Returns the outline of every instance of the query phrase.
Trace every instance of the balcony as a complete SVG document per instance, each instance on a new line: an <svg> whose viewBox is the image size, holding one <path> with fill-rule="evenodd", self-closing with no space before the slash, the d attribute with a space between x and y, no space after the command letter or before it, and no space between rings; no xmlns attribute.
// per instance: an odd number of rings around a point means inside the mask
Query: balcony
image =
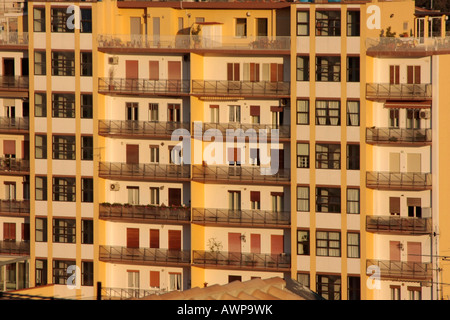
<svg viewBox="0 0 450 320"><path fill-rule="evenodd" d="M28 97L29 83L29 76L0 76L0 91L2 94L2 96L21 98Z"/></svg>
<svg viewBox="0 0 450 320"><path fill-rule="evenodd" d="M130 264L147 265L181 266L189 266L190 262L190 251L184 250L173 250L149 248L130 248L119 246L111 246L99 245L99 257L100 261L116 263Z"/></svg>
<svg viewBox="0 0 450 320"><path fill-rule="evenodd" d="M168 96L173 96L188 95L190 90L190 80L160 80L138 79L116 78L98 78L98 93L114 95L119 94L123 95Z"/></svg>
<svg viewBox="0 0 450 320"><path fill-rule="evenodd" d="M262 136L261 137L261 133L265 134L268 140L274 137L274 134L278 133L278 140L290 140L290 126L284 125L258 124L236 123L229 122L231 123L202 123L202 128L201 128L203 135L208 129L217 130L223 135L227 135L241 137L248 137L248 139L253 137L259 140ZM194 122L194 132L197 127ZM241 130L243 131L236 131Z"/></svg>
<svg viewBox="0 0 450 320"><path fill-rule="evenodd" d="M291 263L289 254L260 254L252 253L226 252L216 252L197 250L193 250L193 265L208 268L233 269L249 269L255 271L289 271Z"/></svg>
<svg viewBox="0 0 450 320"><path fill-rule="evenodd" d="M262 98L266 97L281 98L289 98L290 94L290 83L282 81L275 82L265 81L254 82L252 81L238 81L216 80L192 80L192 94L201 97L253 97Z"/></svg>
<svg viewBox="0 0 450 320"><path fill-rule="evenodd" d="M279 169L272 174L270 168L263 168L256 166L243 166L209 165L202 166L200 165L194 165L192 179L196 181L210 183L224 183L249 184L290 185L290 169ZM267 169L267 172L263 171Z"/></svg>
<svg viewBox="0 0 450 320"><path fill-rule="evenodd" d="M120 288L102 287L101 292L102 300L119 300L136 299L134 298L140 299L150 295L161 294L166 293L166 290L157 288L153 289L144 289L124 288Z"/></svg>
<svg viewBox="0 0 450 320"><path fill-rule="evenodd" d="M217 225L236 226L245 227L250 226L254 227L281 228L290 228L290 212L279 212L259 210L233 210L229 209L201 208L194 208L192 212L192 222L197 224L212 225Z"/></svg>
<svg viewBox="0 0 450 320"><path fill-rule="evenodd" d="M118 35L100 34L97 39L98 47L100 51L116 52L130 52L146 50L147 51L168 51L172 52L207 51L215 51L219 52L224 51L248 51L253 53L270 54L275 54L280 55L282 51L289 51L291 41L290 36L283 36L251 37L238 38L233 36L215 36L187 35L161 36L138 35L132 34Z"/></svg>
<svg viewBox="0 0 450 320"><path fill-rule="evenodd" d="M27 32L9 32L4 30L0 32L0 48L5 49L12 49L17 50L24 49L22 50L28 49L28 41L29 37ZM17 13L22 12L23 8L6 8L7 11L15 9ZM0 13L2 12L4 7L0 8Z"/></svg>
<svg viewBox="0 0 450 320"><path fill-rule="evenodd" d="M432 187L432 177L431 173L412 173L390 172L366 172L366 184L367 188L383 190L408 190L413 191L430 190Z"/></svg>
<svg viewBox="0 0 450 320"><path fill-rule="evenodd" d="M0 133L5 134L24 134L29 132L29 118L16 118L4 117L0 117Z"/></svg>
<svg viewBox="0 0 450 320"><path fill-rule="evenodd" d="M189 123L176 122L144 121L120 120L99 120L99 135L109 137L134 138L146 138L169 139L175 130L182 129L189 131Z"/></svg>
<svg viewBox="0 0 450 320"><path fill-rule="evenodd" d="M30 215L30 204L29 200L0 200L0 216L6 216L25 217L29 217Z"/></svg>
<svg viewBox="0 0 450 320"><path fill-rule="evenodd" d="M402 281L411 280L418 281L431 280L433 268L431 263L415 262L407 262L388 260L384 260L368 259L366 262L366 267L369 268L369 266L375 266L379 268L380 272L380 278L383 280L398 280ZM367 275L372 275L371 271L367 271ZM372 270L374 269L365 269L368 270Z"/></svg>
<svg viewBox="0 0 450 320"><path fill-rule="evenodd" d="M99 162L99 177L107 179L126 180L151 181L168 181L177 182L190 180L190 165L164 164L131 164L116 162Z"/></svg>
<svg viewBox="0 0 450 320"><path fill-rule="evenodd" d="M367 55L375 57L420 57L433 55L450 51L450 37L437 37L425 38L403 37L381 37L379 38L368 38L366 41L366 45Z"/></svg>
<svg viewBox="0 0 450 320"><path fill-rule="evenodd" d="M432 129L418 129L396 128L371 128L366 128L366 141L368 144L379 145L415 145L420 146L427 145L431 144L432 138Z"/></svg>
<svg viewBox="0 0 450 320"><path fill-rule="evenodd" d="M30 165L29 160L10 158L0 158L0 175L28 175L30 170Z"/></svg>
<svg viewBox="0 0 450 320"><path fill-rule="evenodd" d="M21 241L0 241L0 255L19 255L23 256L26 255L26 256L30 255L30 244L29 242Z"/></svg>
<svg viewBox="0 0 450 320"><path fill-rule="evenodd" d="M366 83L366 98L369 100L378 101L395 100L406 101L417 100L421 101L426 100L431 100L432 96L432 84L400 84L378 83Z"/></svg>
<svg viewBox="0 0 450 320"><path fill-rule="evenodd" d="M366 230L370 232L382 234L403 235L424 235L432 233L432 222L431 218L404 217L394 216L366 216Z"/></svg>
<svg viewBox="0 0 450 320"><path fill-rule="evenodd" d="M190 208L178 207L167 207L147 205L111 204L105 203L100 204L99 216L101 220L141 223L190 223Z"/></svg>

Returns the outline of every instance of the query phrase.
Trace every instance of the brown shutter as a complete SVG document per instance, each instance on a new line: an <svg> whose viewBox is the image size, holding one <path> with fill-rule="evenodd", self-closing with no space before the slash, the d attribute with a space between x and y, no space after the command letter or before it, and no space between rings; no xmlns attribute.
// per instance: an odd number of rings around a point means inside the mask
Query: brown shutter
<svg viewBox="0 0 450 320"><path fill-rule="evenodd" d="M227 79L228 81L232 81L233 79L233 64L231 63L227 63Z"/></svg>
<svg viewBox="0 0 450 320"><path fill-rule="evenodd" d="M407 261L410 262L421 262L421 243L419 242L407 242Z"/></svg>
<svg viewBox="0 0 450 320"><path fill-rule="evenodd" d="M231 252L236 252L240 253L241 251L241 234L239 233L228 233L228 251Z"/></svg>
<svg viewBox="0 0 450 320"><path fill-rule="evenodd" d="M414 67L412 66L407 66L407 84L413 84L414 82Z"/></svg>
<svg viewBox="0 0 450 320"><path fill-rule="evenodd" d="M389 68L389 75L390 79L389 82L390 84L394 84L395 78L394 79L395 75L395 66L392 66L392 64Z"/></svg>
<svg viewBox="0 0 450 320"><path fill-rule="evenodd" d="M414 66L414 83L416 84L420 84L421 82L421 67L419 66Z"/></svg>
<svg viewBox="0 0 450 320"><path fill-rule="evenodd" d="M159 242L160 236L159 229L150 229L150 248L160 248L160 244Z"/></svg>
<svg viewBox="0 0 450 320"><path fill-rule="evenodd" d="M258 191L250 191L250 200L253 202L259 202L260 200L260 192Z"/></svg>
<svg viewBox="0 0 450 320"><path fill-rule="evenodd" d="M139 164L139 145L131 145L127 144L126 147L126 163L129 164Z"/></svg>
<svg viewBox="0 0 450 320"><path fill-rule="evenodd" d="M271 63L270 66L270 81L273 82L274 82L278 81L278 64L276 63Z"/></svg>
<svg viewBox="0 0 450 320"><path fill-rule="evenodd" d="M260 106L250 106L250 116L260 116Z"/></svg>
<svg viewBox="0 0 450 320"><path fill-rule="evenodd" d="M395 66L395 84L399 84L401 82L399 81L400 71L399 66Z"/></svg>
<svg viewBox="0 0 450 320"><path fill-rule="evenodd" d="M159 80L159 61L149 61L149 79L152 80Z"/></svg>
<svg viewBox="0 0 450 320"><path fill-rule="evenodd" d="M421 198L407 198L407 206L421 207Z"/></svg>
<svg viewBox="0 0 450 320"><path fill-rule="evenodd" d="M181 230L169 230L168 233L169 242L168 249L171 250L181 250Z"/></svg>
<svg viewBox="0 0 450 320"><path fill-rule="evenodd" d="M398 241L390 241L390 260L393 261L400 261L400 242Z"/></svg>
<svg viewBox="0 0 450 320"><path fill-rule="evenodd" d="M390 197L389 200L389 209L391 214L396 214L400 213L400 198L398 197Z"/></svg>
<svg viewBox="0 0 450 320"><path fill-rule="evenodd" d="M271 254L280 254L284 252L284 246L283 235L271 235Z"/></svg>
<svg viewBox="0 0 450 320"><path fill-rule="evenodd" d="M4 223L3 228L3 238L4 240L15 241L16 239L16 224L14 223Z"/></svg>
<svg viewBox="0 0 450 320"><path fill-rule="evenodd" d="M8 154L12 155L13 153L15 156L16 152L15 145L15 141L13 140L4 140L3 143L3 152L4 154Z"/></svg>
<svg viewBox="0 0 450 320"><path fill-rule="evenodd" d="M250 63L250 80L251 82L255 82L255 63Z"/></svg>
<svg viewBox="0 0 450 320"><path fill-rule="evenodd" d="M235 63L234 66L234 76L233 80L236 81L240 81L240 65L239 63Z"/></svg>
<svg viewBox="0 0 450 320"><path fill-rule="evenodd" d="M271 106L270 109L271 112L281 112L283 111L283 107L279 106Z"/></svg>
<svg viewBox="0 0 450 320"><path fill-rule="evenodd" d="M261 252L261 235L259 234L252 234L250 235L251 253L260 254Z"/></svg>
<svg viewBox="0 0 450 320"><path fill-rule="evenodd" d="M160 272L158 271L150 271L150 287L155 288L159 288L160 286Z"/></svg>
<svg viewBox="0 0 450 320"><path fill-rule="evenodd" d="M260 64L258 63L259 64L255 64L255 81L258 82L260 81Z"/></svg>
<svg viewBox="0 0 450 320"><path fill-rule="evenodd" d="M168 61L168 79L171 80L181 80L181 62L179 61Z"/></svg>
<svg viewBox="0 0 450 320"><path fill-rule="evenodd" d="M126 60L126 78L129 79L137 79L138 77L138 61L136 60Z"/></svg>
<svg viewBox="0 0 450 320"><path fill-rule="evenodd" d="M168 191L169 201L169 206L181 206L181 189L177 188L169 188Z"/></svg>
<svg viewBox="0 0 450 320"><path fill-rule="evenodd" d="M282 73L284 72L283 68L284 68L283 64L278 64L278 80L279 82L283 81L284 74Z"/></svg>
<svg viewBox="0 0 450 320"><path fill-rule="evenodd" d="M219 108L219 105L211 105L208 107L213 108Z"/></svg>
<svg viewBox="0 0 450 320"><path fill-rule="evenodd" d="M127 248L139 248L139 229L137 228L127 228Z"/></svg>

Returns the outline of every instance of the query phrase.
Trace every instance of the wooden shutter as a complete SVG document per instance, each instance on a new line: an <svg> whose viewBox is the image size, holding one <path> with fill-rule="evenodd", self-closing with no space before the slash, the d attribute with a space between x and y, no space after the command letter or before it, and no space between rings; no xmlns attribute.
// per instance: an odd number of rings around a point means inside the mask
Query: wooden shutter
<svg viewBox="0 0 450 320"><path fill-rule="evenodd" d="M407 84L413 84L414 82L414 66L407 66Z"/></svg>
<svg viewBox="0 0 450 320"><path fill-rule="evenodd" d="M158 271L150 271L150 287L155 288L159 288L160 286L160 272Z"/></svg>
<svg viewBox="0 0 450 320"><path fill-rule="evenodd" d="M255 106L250 106L250 116L260 116L260 106L257 106L253 105Z"/></svg>
<svg viewBox="0 0 450 320"><path fill-rule="evenodd" d="M228 251L231 252L235 252L240 253L241 251L241 234L239 233L228 233Z"/></svg>
<svg viewBox="0 0 450 320"><path fill-rule="evenodd" d="M169 250L181 250L181 230L169 230L168 233L169 242L168 247Z"/></svg>
<svg viewBox="0 0 450 320"><path fill-rule="evenodd" d="M181 80L181 62L179 61L168 61L168 79L171 80Z"/></svg>
<svg viewBox="0 0 450 320"><path fill-rule="evenodd" d="M278 80L278 64L276 63L271 63L270 66L270 81L273 82L277 82Z"/></svg>
<svg viewBox="0 0 450 320"><path fill-rule="evenodd" d="M281 82L282 80L283 82L284 73L283 75L284 71L284 67L283 64L278 64L278 68L277 81Z"/></svg>
<svg viewBox="0 0 450 320"><path fill-rule="evenodd" d="M16 224L14 223L6 223L6 221L3 225L3 239L7 241L15 241L16 239Z"/></svg>
<svg viewBox="0 0 450 320"><path fill-rule="evenodd" d="M15 155L16 154L15 141L13 140L4 140L3 143L3 152L5 155L7 154L11 155Z"/></svg>
<svg viewBox="0 0 450 320"><path fill-rule="evenodd" d="M421 82L421 67L419 66L414 66L414 83L416 84L420 84Z"/></svg>
<svg viewBox="0 0 450 320"><path fill-rule="evenodd" d="M393 261L400 261L400 242L398 241L390 241L390 260Z"/></svg>
<svg viewBox="0 0 450 320"><path fill-rule="evenodd" d="M407 172L421 172L421 154L417 153L408 153L407 156Z"/></svg>
<svg viewBox="0 0 450 320"><path fill-rule="evenodd" d="M233 63L227 63L227 79L228 81L232 81L233 79Z"/></svg>
<svg viewBox="0 0 450 320"><path fill-rule="evenodd" d="M126 60L126 78L129 79L138 79L138 74L139 70L138 65L138 61L136 60Z"/></svg>
<svg viewBox="0 0 450 320"><path fill-rule="evenodd" d="M159 61L149 61L149 79L152 80L159 80Z"/></svg>
<svg viewBox="0 0 450 320"><path fill-rule="evenodd" d="M407 198L407 206L421 207L421 198Z"/></svg>
<svg viewBox="0 0 450 320"><path fill-rule="evenodd" d="M127 144L126 147L126 163L129 164L139 164L139 145L133 145Z"/></svg>
<svg viewBox="0 0 450 320"><path fill-rule="evenodd" d="M160 237L160 233L159 229L150 229L150 248L160 248L160 240L159 242Z"/></svg>
<svg viewBox="0 0 450 320"><path fill-rule="evenodd" d="M173 206L181 206L181 189L175 188L170 188L168 189L169 201L168 200L169 206L175 205Z"/></svg>
<svg viewBox="0 0 450 320"><path fill-rule="evenodd" d="M400 212L400 197L390 197L389 200L389 209L391 214L399 214Z"/></svg>
<svg viewBox="0 0 450 320"><path fill-rule="evenodd" d="M407 261L410 262L421 262L421 243L419 242L407 242Z"/></svg>
<svg viewBox="0 0 450 320"><path fill-rule="evenodd" d="M271 254L280 254L284 252L284 244L283 235L271 235Z"/></svg>
<svg viewBox="0 0 450 320"><path fill-rule="evenodd" d="M261 252L261 235L259 234L252 234L250 235L251 253L260 254Z"/></svg>
<svg viewBox="0 0 450 320"><path fill-rule="evenodd" d="M250 200L253 202L259 202L260 200L260 192L258 191L250 191Z"/></svg>
<svg viewBox="0 0 450 320"><path fill-rule="evenodd" d="M139 229L137 228L127 228L127 248L139 248Z"/></svg>
<svg viewBox="0 0 450 320"><path fill-rule="evenodd" d="M390 80L390 84L399 84L399 66L395 65L391 65L389 71Z"/></svg>

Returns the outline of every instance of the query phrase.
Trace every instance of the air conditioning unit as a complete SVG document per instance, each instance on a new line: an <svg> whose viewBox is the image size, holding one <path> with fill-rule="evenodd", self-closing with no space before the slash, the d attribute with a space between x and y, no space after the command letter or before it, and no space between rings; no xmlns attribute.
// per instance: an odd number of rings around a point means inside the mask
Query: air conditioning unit
<svg viewBox="0 0 450 320"><path fill-rule="evenodd" d="M114 57L109 57L108 59L108 63L112 65L117 65L118 63L118 56L112 56Z"/></svg>
<svg viewBox="0 0 450 320"><path fill-rule="evenodd" d="M429 119L431 115L431 112L428 110L423 110L425 111L420 111L419 117L421 118L419 119Z"/></svg>
<svg viewBox="0 0 450 320"><path fill-rule="evenodd" d="M110 190L113 191L117 191L121 188L120 187L119 183L114 183L110 185Z"/></svg>

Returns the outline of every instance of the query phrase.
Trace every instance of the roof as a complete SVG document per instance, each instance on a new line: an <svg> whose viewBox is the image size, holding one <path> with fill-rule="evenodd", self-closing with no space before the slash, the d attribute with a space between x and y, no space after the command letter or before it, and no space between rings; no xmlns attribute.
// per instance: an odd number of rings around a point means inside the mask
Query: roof
<svg viewBox="0 0 450 320"><path fill-rule="evenodd" d="M279 277L275 277L267 279L254 279L242 282L236 281L223 285L216 284L202 288L197 287L182 291L175 291L158 295L151 295L138 300L323 300L323 298L307 288L300 283L290 278L286 280Z"/></svg>

